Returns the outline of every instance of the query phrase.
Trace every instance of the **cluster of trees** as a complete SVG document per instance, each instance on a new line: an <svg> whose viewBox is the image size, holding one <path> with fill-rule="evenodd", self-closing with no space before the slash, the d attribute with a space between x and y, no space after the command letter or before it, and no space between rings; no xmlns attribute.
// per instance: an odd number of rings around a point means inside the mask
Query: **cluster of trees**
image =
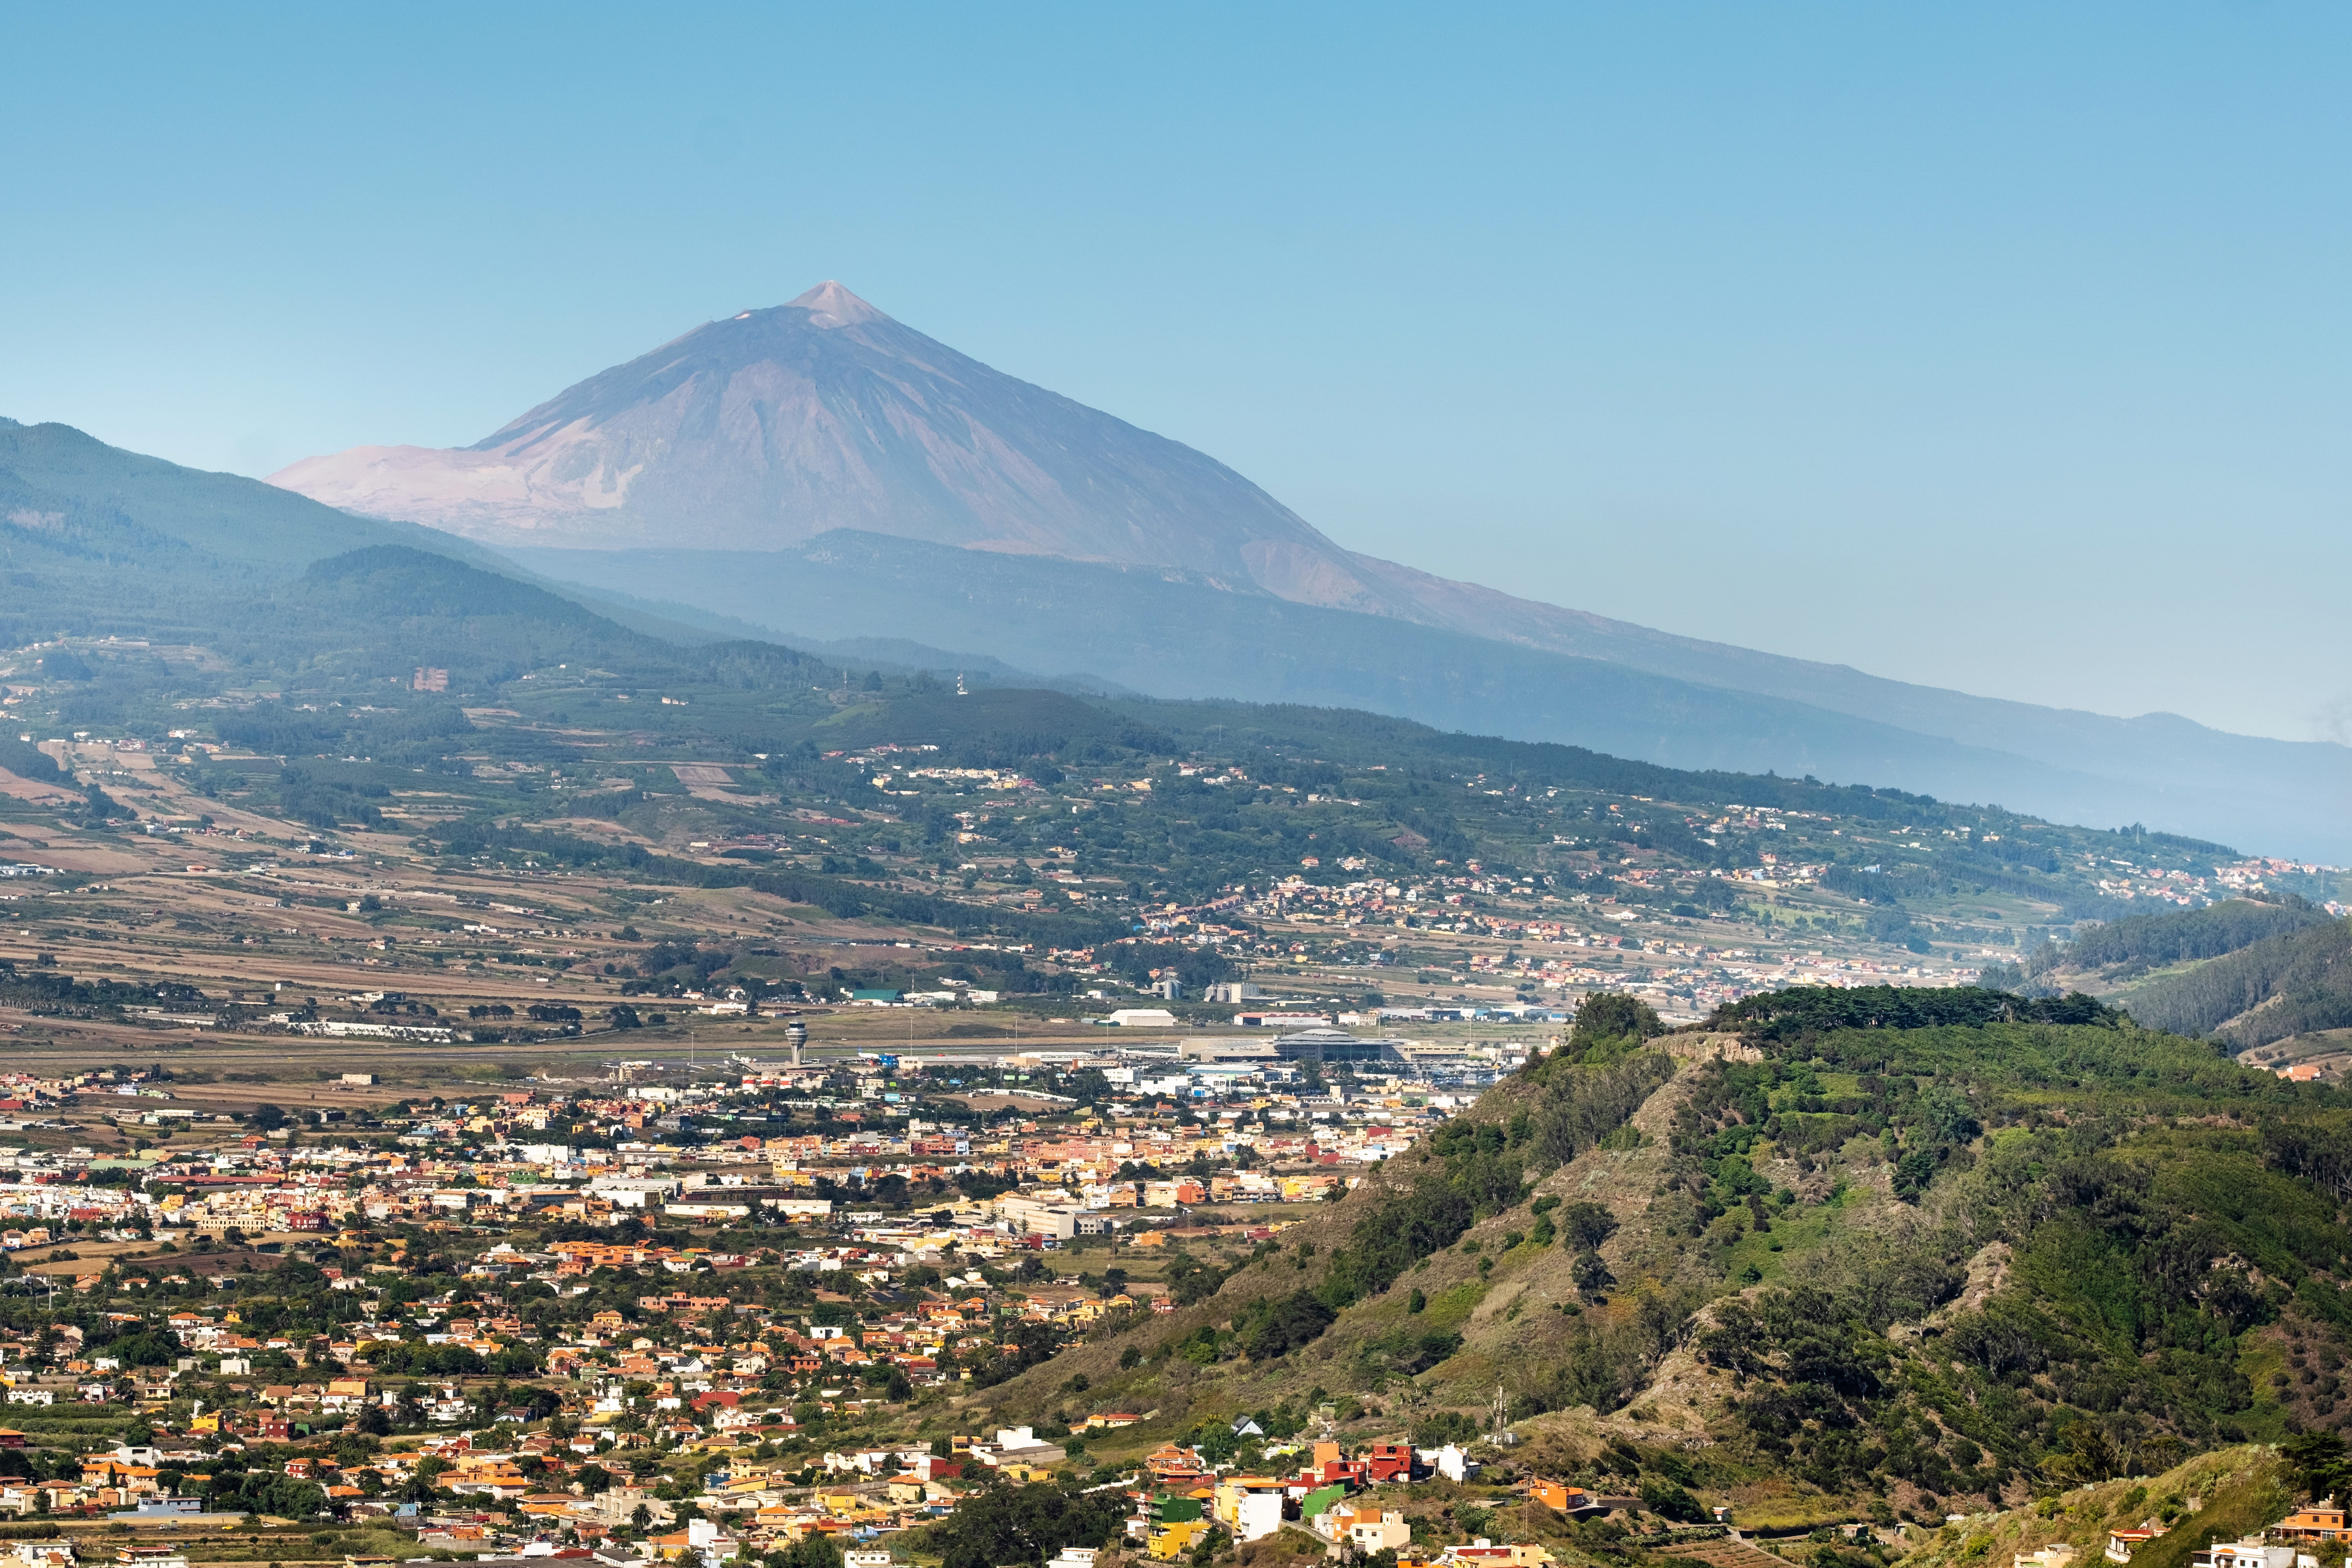
<svg viewBox="0 0 2352 1568"><path fill-rule="evenodd" d="M266 1514L302 1521L315 1520L325 1511L327 1500L323 1489L313 1481L267 1471L244 1469L241 1456L224 1454L205 1485L202 1493L206 1511Z"/></svg>
<svg viewBox="0 0 2352 1568"><path fill-rule="evenodd" d="M2270 938L2326 922L2326 914L2295 895L2280 895L2272 900L2231 899L2196 910L2128 917L2084 929L2066 949L2050 949L2047 958L2028 966L2037 974L2062 956L2067 967L2081 970L2136 963L2152 966L2221 957Z"/></svg>
<svg viewBox="0 0 2352 1568"><path fill-rule="evenodd" d="M31 971L20 970L14 960L0 959L0 1000L37 1013L50 1014L115 1008L136 1005L151 1005L161 991L152 983L105 978L80 979L44 966L56 961L44 953ZM197 1001L203 996L192 987L169 987L169 994L173 1000Z"/></svg>
<svg viewBox="0 0 2352 1568"><path fill-rule="evenodd" d="M289 764L278 773L277 814L329 833L346 824L370 829L381 828L383 819L379 802L390 799L390 789L380 783L341 780L316 774L309 768Z"/></svg>
<svg viewBox="0 0 2352 1568"><path fill-rule="evenodd" d="M2303 1179L2342 1200L2352 1201L2352 1118L2338 1112L2299 1117L2280 1116L2264 1121L2262 1143L2266 1161L2274 1167Z"/></svg>
<svg viewBox="0 0 2352 1568"><path fill-rule="evenodd" d="M1597 992L1585 996L1575 1013L1568 1044L1580 1060L1591 1061L1594 1051L1621 1052L1665 1032L1665 1026L1654 1008L1627 993Z"/></svg>
<svg viewBox="0 0 2352 1568"><path fill-rule="evenodd" d="M939 1555L943 1568L996 1568L999 1564L1044 1562L1066 1548L1112 1544L1122 1532L1129 1506L1124 1493L1115 1488L1089 1490L1075 1480L1066 1485L1006 1483L995 1471L983 1471L981 1486L967 1493L950 1519L919 1531L918 1550Z"/></svg>
<svg viewBox="0 0 2352 1568"><path fill-rule="evenodd" d="M476 728L460 705L436 697L397 707L302 709L278 702L219 715L214 727L223 742L264 754L291 757L358 753L388 758L404 756L422 746L436 753L449 749L446 742L474 735Z"/></svg>
<svg viewBox="0 0 2352 1568"><path fill-rule="evenodd" d="M1059 1352L1067 1336L1058 1325L1030 1321L1008 1325L1003 1338L992 1352L972 1363L971 1368L976 1386L993 1386L1049 1360Z"/></svg>
<svg viewBox="0 0 2352 1568"><path fill-rule="evenodd" d="M894 679L875 671L858 683L863 690L883 700L873 711L828 718L829 746L854 745L903 740L915 732L941 748L948 765L1019 769L1044 784L1061 782L1060 771L1050 766L1051 757L1099 761L1116 751L1164 757L1181 749L1165 732L1144 720L1052 689L1008 688L973 689L960 698L927 671Z"/></svg>
<svg viewBox="0 0 2352 1568"><path fill-rule="evenodd" d="M1755 1039L1778 1042L1800 1039L1836 1030L1908 1030L1939 1026L1971 1026L1998 1021L2116 1026L2126 1021L2123 1014L2079 993L2062 998L2021 998L2008 993L1975 987L1940 989L1871 985L1867 987L1796 987L1756 995L1719 1006L1707 1023L1713 1028L1734 1031Z"/></svg>
<svg viewBox="0 0 2352 1568"><path fill-rule="evenodd" d="M16 731L0 736L0 767L31 782L71 787L71 779L49 756L32 742L19 740Z"/></svg>

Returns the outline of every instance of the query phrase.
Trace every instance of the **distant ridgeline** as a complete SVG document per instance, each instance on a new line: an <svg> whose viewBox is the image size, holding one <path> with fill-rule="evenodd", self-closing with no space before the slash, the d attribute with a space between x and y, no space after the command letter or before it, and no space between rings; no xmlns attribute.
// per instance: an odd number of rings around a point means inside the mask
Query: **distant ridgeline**
<svg viewBox="0 0 2352 1568"><path fill-rule="evenodd" d="M529 832L537 816L604 811L652 837L688 791L647 756L718 767L768 804L701 791L691 808L760 841L728 851L772 876L809 877L807 901L835 912L930 910L959 931L1045 918L942 887L964 825L950 790L876 784L918 746L933 767L996 769L1055 792L1087 770L1119 771L1122 784L1076 781L1096 806L999 843L1024 862L1059 844L1103 884L1091 907L1051 917L1082 932L1115 921L1105 901L1198 903L1243 879L1276 871L1318 881L1433 874L1441 863L1546 875L1554 895L1600 897L1687 918L1758 906L1739 890L1771 854L1817 866L1822 886L1867 906L1842 921L1853 935L1916 951L2016 940L2009 924L2125 915L2145 907L2104 896L2087 868L2122 847L2137 861L2204 876L2231 850L2139 828L2096 833L1897 789L1625 761L1586 747L1467 735L1345 708L1102 698L977 682L962 694L931 672L847 668L806 652L663 620L644 604L587 605L451 535L343 516L291 493L121 454L63 427L0 425L0 470L8 486L0 549L22 639L50 644L16 674L37 691L23 722L150 737L189 727L265 758L185 760L201 790L328 832L391 822L404 774L425 770L464 816ZM784 816L866 829L857 845L790 828L801 866L774 864ZM1973 934L1923 904L1978 897L2032 900L2036 910L1970 912ZM1654 881L1615 875L1616 847L1657 852L1670 874ZM481 852L575 858L587 849L491 836ZM1213 758L1244 782L1185 775L1172 763ZM906 857L923 857L921 888L898 885ZM19 773L47 783L58 775L28 753ZM677 867L646 865L625 873L684 877Z"/></svg>

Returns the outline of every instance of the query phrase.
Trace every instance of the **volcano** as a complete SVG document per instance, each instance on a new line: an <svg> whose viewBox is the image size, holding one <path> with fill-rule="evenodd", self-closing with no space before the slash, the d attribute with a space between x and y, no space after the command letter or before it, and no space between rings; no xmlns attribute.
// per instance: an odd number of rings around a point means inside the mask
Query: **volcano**
<svg viewBox="0 0 2352 1568"><path fill-rule="evenodd" d="M1345 549L1249 479L1205 454L980 363L896 320L831 280L786 303L705 323L650 353L587 378L464 449L370 446L293 463L269 482L355 514L454 531L557 579L736 617L793 638L956 637L955 649L1037 671L1086 673L1145 692L1371 707L1444 727L1476 724L1515 738L1570 741L1668 764L1769 769L2004 803L2065 821L2139 820L2197 835L2317 847L2347 845L2341 804L2352 795L2352 749L2233 736L2167 713L2121 718L1972 696L1646 627L1434 575ZM1618 683L1591 662L1674 681L1670 688ZM1339 613L1340 620L1301 618L1292 606ZM1202 658L1213 625L1218 659Z"/></svg>

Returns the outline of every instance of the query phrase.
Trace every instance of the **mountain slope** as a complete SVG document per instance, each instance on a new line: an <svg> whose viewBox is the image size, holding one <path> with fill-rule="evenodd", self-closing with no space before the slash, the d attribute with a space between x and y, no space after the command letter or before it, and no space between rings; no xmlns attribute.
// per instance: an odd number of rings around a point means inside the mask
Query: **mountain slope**
<svg viewBox="0 0 2352 1568"><path fill-rule="evenodd" d="M2117 765L2110 755L2067 766L1723 684L1402 621L1229 592L1203 574L1038 558L1013 559L866 533L835 531L791 552L509 550L510 558L546 578L696 605L795 639L853 639L879 626L919 630L926 644L992 655L1025 668L1089 675L1152 695L1371 709L1441 727L1564 742L1680 768L1718 768L1894 785L1953 800L1990 801L2052 819L2106 825L2139 819L2170 832L2352 858L2352 826L2327 790L2255 767L2201 781Z"/></svg>
<svg viewBox="0 0 2352 1568"><path fill-rule="evenodd" d="M472 575L507 584L529 574L488 550L437 529L356 516L245 477L192 469L107 445L71 426L0 419L0 565L13 592L0 609L0 635L18 643L58 635L142 637L205 644L236 628L289 647L306 637L333 645L345 631L308 615L308 601L295 600L256 617L271 587L320 562L358 550L390 549L467 565ZM667 619L654 605L607 603L598 606L603 618L659 641L691 645L740 637L740 628L703 629ZM361 601L344 608L363 616L386 606Z"/></svg>
<svg viewBox="0 0 2352 1568"><path fill-rule="evenodd" d="M1121 1324L984 1395L997 1417L1045 1418L1077 1388L1095 1409L1155 1408L1157 1419L1103 1441L1106 1459L1245 1412L1337 1399L1360 1438L1411 1430L1423 1443L1480 1433L1499 1383L1520 1436L1549 1473L1641 1495L1655 1512L1714 1502L1822 1521L1874 1500L1915 1519L2168 1465L2183 1450L2352 1419L2335 1385L2286 1376L2308 1353L2335 1367L2352 1328L2337 1287L2352 1259L2311 1150L2341 1151L2343 1115L2328 1100L2234 1066L2193 1041L2151 1033L2081 997L2035 1004L1993 993L1798 990L1726 1007L1702 1031L1654 1040L1583 1032L1486 1095L1409 1154L1370 1169L1353 1194L1243 1256L1171 1268L1188 1304L1175 1315Z"/></svg>
<svg viewBox="0 0 2352 1568"><path fill-rule="evenodd" d="M2158 1026L2194 1035L2216 1034L2242 1050L2264 1046L2299 1035L2352 1027L2352 921L2326 921L2301 930L2273 936L2174 975L2160 976L2133 993L2128 1003L2135 1015Z"/></svg>
<svg viewBox="0 0 2352 1568"><path fill-rule="evenodd" d="M706 324L646 355L577 384L466 451L371 447L294 464L270 481L362 513L409 518L491 542L615 548L653 543L697 549L780 550L838 528L865 529L971 549L1187 568L1255 588L1264 569L1281 582L1351 578L1348 555L1248 480L1201 453L984 366L900 324L830 282L785 305Z"/></svg>
<svg viewBox="0 0 2352 1568"><path fill-rule="evenodd" d="M2231 899L2200 909L2129 917L2090 927L2064 948L2047 942L2019 963L1985 969L1984 982L2042 996L2082 988L2124 1008L2147 1027L2227 1042L2244 1062L2277 1068L2314 1056L2327 1056L2330 1070L2340 1070L2345 1042L2324 1037L2352 1027L2352 924L2335 918L2299 897L2266 894Z"/></svg>
<svg viewBox="0 0 2352 1568"><path fill-rule="evenodd" d="M1408 617L1472 635L1614 662L1678 679L1766 695L1969 745L1995 749L2060 768L2202 788L2321 799L2334 811L2352 797L2352 750L2331 743L2286 742L2230 734L2166 712L2124 718L1975 695L1879 678L1853 668L1667 634L1584 612L1549 605L1356 554L1351 557L1364 575L1387 590L1389 603L1409 603Z"/></svg>
<svg viewBox="0 0 2352 1568"><path fill-rule="evenodd" d="M1382 700L1353 692L1413 689L1425 638L1384 646L1401 622L1532 653L1570 656L1801 709L1779 752L1742 752L1741 766L1826 770L1834 777L1985 799L2084 820L2147 820L2168 830L2351 858L2352 748L2233 737L2164 713L2125 719L1973 697L1646 628L1455 581L1346 551L1244 478L1203 454L971 360L828 282L783 306L740 312L577 384L465 450L367 447L292 464L271 481L362 514L404 519L520 551L547 571L625 593L646 551L674 552L657 595L807 638L902 637L919 624L922 641L1027 668L1094 672L1157 695L1202 695L1168 652L1200 618L1204 594L1224 595L1237 664L1294 664L1293 694L1308 700ZM1051 560L1123 573L1116 592L1141 636L1129 658L1118 635L1077 648L1035 609L1022 567ZM1283 602L1362 617L1317 689L1270 608ZM1653 742L1589 728L1550 732L1662 761L1688 759L1708 739L1685 732L1690 714L1652 728ZM803 592L800 578L845 552L896 587ZM1822 714L1926 740L1853 752ZM1947 766L1950 747L2023 761L1990 771ZM952 641L931 627L960 599L973 626ZM1427 702L1389 710L1448 722ZM2053 790L2050 778L2079 776L2100 785ZM1222 694L1276 696L1259 681ZM746 605L752 580L768 602Z"/></svg>
<svg viewBox="0 0 2352 1568"><path fill-rule="evenodd" d="M242 476L205 472L112 447L70 426L53 423L30 426L0 417L0 473L11 487L1 515L18 538L35 540L99 528L114 531L84 538L91 548L136 552L165 541L236 567L267 570L296 567L344 551L377 543L400 543L483 562L488 556L431 528L348 514Z"/></svg>

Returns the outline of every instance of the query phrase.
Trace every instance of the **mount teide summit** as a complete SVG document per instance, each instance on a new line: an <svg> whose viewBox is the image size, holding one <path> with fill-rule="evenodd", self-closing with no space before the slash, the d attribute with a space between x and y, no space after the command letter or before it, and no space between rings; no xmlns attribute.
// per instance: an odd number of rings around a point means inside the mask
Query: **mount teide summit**
<svg viewBox="0 0 2352 1568"><path fill-rule="evenodd" d="M778 551L845 528L971 549L1187 570L1323 604L1378 599L1344 552L1249 480L1202 453L994 370L898 322L831 280L786 304L704 324L651 353L574 385L467 449L369 447L293 464L271 481L350 510L423 521L495 545Z"/></svg>
<svg viewBox="0 0 2352 1568"><path fill-rule="evenodd" d="M2321 855L2352 854L2352 750L2231 736L2165 713L2126 719L1984 699L1645 628L1433 575L1343 549L1248 479L1202 453L979 363L827 281L785 305L719 320L569 388L467 449L369 447L294 463L271 481L353 513L442 528L500 550L539 572L606 593L686 605L803 638L897 637L1045 671L1084 672L1154 694L1369 707L1444 726L1572 742L1670 765L1805 773L2000 804L2063 820L2146 825Z"/></svg>
<svg viewBox="0 0 2352 1568"><path fill-rule="evenodd" d="M469 447L364 447L291 464L269 481L355 513L430 524L496 546L540 549L784 552L839 529L969 549L1194 574L1211 586L1568 647L1577 631L1651 636L1640 628L1442 579L1341 548L1244 477L1200 452L997 371L899 323L833 280L783 305L707 323L646 354L575 384Z"/></svg>

